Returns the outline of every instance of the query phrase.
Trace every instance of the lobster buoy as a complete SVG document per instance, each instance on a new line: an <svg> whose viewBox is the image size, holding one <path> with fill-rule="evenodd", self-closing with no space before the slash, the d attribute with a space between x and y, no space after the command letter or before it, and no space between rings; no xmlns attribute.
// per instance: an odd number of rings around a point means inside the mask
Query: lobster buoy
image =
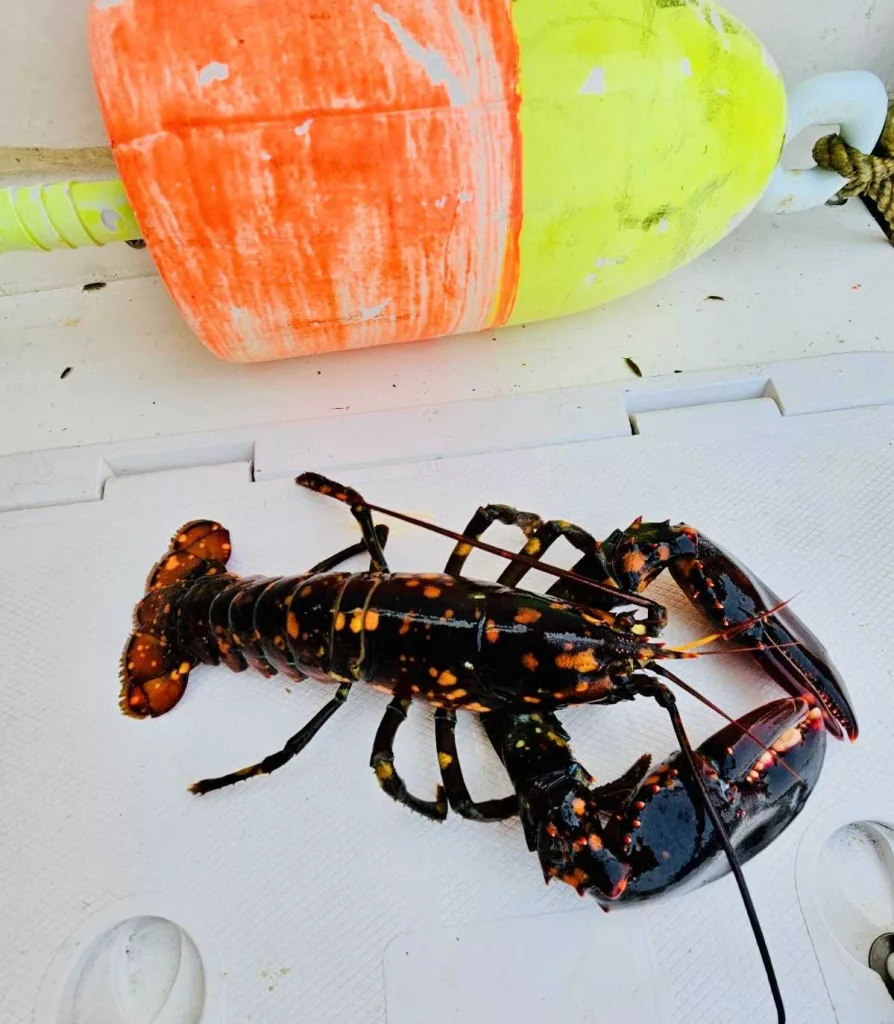
<svg viewBox="0 0 894 1024"><path fill-rule="evenodd" d="M174 301L197 336L223 360L255 361L424 339L576 313L639 289L704 252L747 215L765 192L778 162L786 131L786 94L778 69L762 43L738 20L706 0L227 0L94 0L88 28L99 101L119 173L143 236Z"/></svg>

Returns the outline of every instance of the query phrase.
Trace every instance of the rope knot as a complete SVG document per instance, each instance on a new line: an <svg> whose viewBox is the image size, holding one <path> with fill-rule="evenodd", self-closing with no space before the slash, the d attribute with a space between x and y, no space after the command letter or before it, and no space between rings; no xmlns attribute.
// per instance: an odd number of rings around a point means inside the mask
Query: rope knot
<svg viewBox="0 0 894 1024"><path fill-rule="evenodd" d="M861 196L872 203L887 226L886 232L894 244L894 99L889 105L888 116L884 130L874 154L865 154L851 146L837 134L828 135L818 140L813 149L813 157L819 167L838 173L849 181L838 193L839 201Z"/></svg>

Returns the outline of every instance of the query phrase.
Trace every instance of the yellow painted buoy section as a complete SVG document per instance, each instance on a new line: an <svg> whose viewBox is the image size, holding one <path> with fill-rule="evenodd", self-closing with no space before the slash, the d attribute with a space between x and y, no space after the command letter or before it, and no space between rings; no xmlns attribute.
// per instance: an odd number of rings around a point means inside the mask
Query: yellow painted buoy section
<svg viewBox="0 0 894 1024"><path fill-rule="evenodd" d="M769 181L780 155L785 127L785 91L776 65L762 45L742 24L711 3L685 0L515 0L511 11L519 43L523 198L518 293L510 322L541 319L583 310L633 291L657 279L712 246L752 209Z"/></svg>

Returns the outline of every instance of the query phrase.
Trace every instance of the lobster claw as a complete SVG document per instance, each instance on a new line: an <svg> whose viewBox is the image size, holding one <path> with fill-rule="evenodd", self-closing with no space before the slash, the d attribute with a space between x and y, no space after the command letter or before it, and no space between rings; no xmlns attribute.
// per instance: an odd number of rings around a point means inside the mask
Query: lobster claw
<svg viewBox="0 0 894 1024"><path fill-rule="evenodd" d="M747 714L708 739L696 751L710 799L717 811L742 864L766 848L792 823L804 807L819 778L825 757L826 733L821 712L804 699L777 700ZM628 830L622 841L633 870L626 897L630 901L654 895L688 879L692 888L722 875L730 870L713 826L688 775L687 763L679 752L650 774L617 829Z"/></svg>
<svg viewBox="0 0 894 1024"><path fill-rule="evenodd" d="M858 731L856 716L844 682L823 645L789 607L785 606L732 638L734 642L744 645L766 644L768 648L754 652L754 656L771 677L790 695L811 700L822 712L826 727L836 738L857 739ZM674 579L694 605L718 628L734 627L783 603L758 577L718 545L689 527L675 527L689 531L697 537L697 551L693 554L681 554L669 560L668 567Z"/></svg>
<svg viewBox="0 0 894 1024"><path fill-rule="evenodd" d="M582 894L588 892L605 908L654 896L671 889L698 887L730 871L722 847L682 754L678 753L649 772L649 758L645 754L617 781L596 788L571 756L564 771L529 784L520 792L530 848L537 850L546 881L556 877ZM695 753L710 798L742 863L762 851L787 828L802 810L819 777L825 756L826 733L821 712L803 699L784 698L761 707L710 737Z"/></svg>

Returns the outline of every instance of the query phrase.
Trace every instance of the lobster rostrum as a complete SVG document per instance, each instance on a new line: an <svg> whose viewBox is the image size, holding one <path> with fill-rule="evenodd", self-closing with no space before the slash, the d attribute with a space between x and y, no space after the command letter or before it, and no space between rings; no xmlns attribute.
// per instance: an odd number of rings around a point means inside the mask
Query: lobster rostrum
<svg viewBox="0 0 894 1024"><path fill-rule="evenodd" d="M461 535L366 502L357 492L311 472L296 480L300 485L348 504L362 531L363 541L297 576L274 578L238 577L226 572L231 540L222 525L204 519L184 526L150 575L122 661L121 710L140 719L166 713L180 700L194 665L223 663L236 672L251 667L268 676L280 671L296 680L310 677L339 684L335 696L277 752L237 772L196 783L191 791L202 794L279 768L299 752L346 699L354 682L365 681L393 696L375 737L371 761L380 785L395 799L431 818L444 818L447 799L456 812L477 819L503 818L517 809L517 796L475 804L463 782L454 736L457 709L489 716L530 716L581 703L609 704L648 695L667 709L693 784L739 884L782 1020L782 1005L768 953L724 824L709 795L669 688L657 675L686 686L659 662L695 656L685 649L666 648L655 636L667 622L666 609L640 592L665 566L720 628L715 637L746 638L784 688L820 711L830 732L856 738L856 722L844 685L820 644L748 571L690 527L637 522L602 543L566 521L548 521L502 506L484 506ZM438 757L443 783L432 802L411 795L394 767L393 740L415 697L435 706ZM374 527L371 511L379 511L452 536L458 543L443 573L390 573L383 551L384 531ZM466 579L459 572L474 546L511 559L497 583ZM529 537L519 556L480 542L480 534L495 520L518 525ZM557 537L565 536L583 555L571 572L548 565L539 558ZM564 592L537 594L516 586L531 566L558 576ZM339 561L364 549L371 555L369 572L336 572ZM608 900L618 898L624 888L596 870L591 884ZM801 655L781 655L796 643ZM646 609L638 620L630 608Z"/></svg>

